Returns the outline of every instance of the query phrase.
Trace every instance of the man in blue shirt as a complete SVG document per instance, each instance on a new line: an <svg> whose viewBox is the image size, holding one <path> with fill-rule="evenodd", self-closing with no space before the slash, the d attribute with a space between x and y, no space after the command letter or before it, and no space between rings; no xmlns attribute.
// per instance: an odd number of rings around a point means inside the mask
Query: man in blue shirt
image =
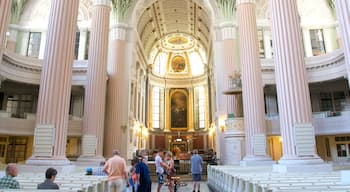
<svg viewBox="0 0 350 192"><path fill-rule="evenodd" d="M195 192L196 187L197 185L197 192L200 192L200 185L202 170L202 164L203 160L202 160L201 156L198 155L198 151L196 148L193 152L193 156L191 158L191 168L193 184L193 192Z"/></svg>
<svg viewBox="0 0 350 192"><path fill-rule="evenodd" d="M20 187L19 182L14 179L18 174L18 169L16 165L11 163L12 164L8 164L8 166L6 168L6 175L2 178L0 180L0 189L19 189Z"/></svg>

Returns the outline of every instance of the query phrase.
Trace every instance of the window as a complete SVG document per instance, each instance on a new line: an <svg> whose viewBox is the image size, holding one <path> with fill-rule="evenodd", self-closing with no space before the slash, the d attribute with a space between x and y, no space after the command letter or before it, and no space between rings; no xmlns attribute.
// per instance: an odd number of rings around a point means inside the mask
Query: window
<svg viewBox="0 0 350 192"><path fill-rule="evenodd" d="M337 153L338 157L346 157L347 156L346 145L347 144L336 144L337 149Z"/></svg>
<svg viewBox="0 0 350 192"><path fill-rule="evenodd" d="M197 128L204 129L205 127L205 122L206 118L205 117L206 98L205 89L203 86L199 86L201 87L196 87L194 92L195 96L195 101L194 106L195 110L194 111L194 115L195 127Z"/></svg>
<svg viewBox="0 0 350 192"><path fill-rule="evenodd" d="M258 31L258 39L259 53L259 57L261 58L265 58L265 53L264 44L263 35L263 31L264 30L260 29Z"/></svg>
<svg viewBox="0 0 350 192"><path fill-rule="evenodd" d="M89 47L90 37L90 31L87 31L86 38L86 44L84 58L86 61L88 58Z"/></svg>
<svg viewBox="0 0 350 192"><path fill-rule="evenodd" d="M167 61L168 59L168 54L163 52L162 52L158 54L154 63L153 72L156 74L163 76L165 75Z"/></svg>
<svg viewBox="0 0 350 192"><path fill-rule="evenodd" d="M321 92L320 95L320 110L323 111L342 111L345 104L345 93L342 91L336 91L334 92Z"/></svg>
<svg viewBox="0 0 350 192"><path fill-rule="evenodd" d="M310 31L310 35L312 50L313 56L322 55L320 54L325 54L325 47L323 37L323 30L321 29L311 29Z"/></svg>
<svg viewBox="0 0 350 192"><path fill-rule="evenodd" d="M17 118L26 118L26 113L32 113L33 105L33 96L31 95L16 95L12 96L9 96L7 102L7 109L6 111L11 113L11 116Z"/></svg>
<svg viewBox="0 0 350 192"><path fill-rule="evenodd" d="M27 56L30 57L38 58L40 49L41 33L39 32L30 32L29 37L27 53Z"/></svg>
<svg viewBox="0 0 350 192"><path fill-rule="evenodd" d="M74 59L77 60L78 58L79 51L80 37L80 33L78 30L76 33L75 40L74 55Z"/></svg>
<svg viewBox="0 0 350 192"><path fill-rule="evenodd" d="M204 65L199 53L197 52L192 52L190 53L189 54L189 58L191 67L192 75L194 75L195 76L204 74Z"/></svg>

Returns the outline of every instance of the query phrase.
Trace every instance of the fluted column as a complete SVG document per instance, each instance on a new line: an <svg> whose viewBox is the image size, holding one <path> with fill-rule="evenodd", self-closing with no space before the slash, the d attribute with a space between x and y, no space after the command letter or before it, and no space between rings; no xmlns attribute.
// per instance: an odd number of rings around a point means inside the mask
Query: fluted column
<svg viewBox="0 0 350 192"><path fill-rule="evenodd" d="M1 0L0 3L0 26L1 24L0 33L0 61L2 61L2 57L5 46L5 44L6 34L9 22L9 19L11 11L11 4L12 0Z"/></svg>
<svg viewBox="0 0 350 192"><path fill-rule="evenodd" d="M79 5L79 0L53 0L51 5L46 45L43 63L40 86L37 113L36 126L42 128L53 127L53 149L51 157L41 157L40 152L37 146L34 147L33 157L26 162L29 164L50 164L52 163L56 165L61 164L68 164L69 162L65 155L67 135L69 107L71 90L72 66L74 55L75 29L76 31L78 9ZM37 132L34 133L35 143L41 141Z"/></svg>
<svg viewBox="0 0 350 192"><path fill-rule="evenodd" d="M345 56L345 60L349 85L350 85L350 35L349 37L350 31L350 19L349 21L350 15L350 2L347 0L336 0L335 2L336 8L336 12L339 23L341 34L341 39L343 47L344 54Z"/></svg>
<svg viewBox="0 0 350 192"><path fill-rule="evenodd" d="M264 105L263 90L261 68L258 49L258 40L256 20L256 9L255 0L239 0L237 3L237 18L240 40L240 60L242 71L242 90L244 113L245 136L246 144L246 155L242 161L248 161L252 160L254 161L262 159L267 160L266 147L266 127ZM258 146L253 144L253 138L260 138L262 145ZM260 154L256 153L260 147Z"/></svg>
<svg viewBox="0 0 350 192"><path fill-rule="evenodd" d="M127 47L126 36L126 26L122 24L117 25L113 26L110 32L110 50L111 52L108 67L109 80L107 86L107 96L106 119L104 154L109 155L113 149L120 149L122 157L126 157L127 153L127 142L128 114L129 110L128 106L129 86L129 68L127 65L126 51Z"/></svg>
<svg viewBox="0 0 350 192"><path fill-rule="evenodd" d="M105 112L105 98L106 94L107 72L108 37L109 32L110 8L110 0L95 0L95 3L92 9L92 19L90 41L90 46L88 60L88 72L87 70L88 79L85 91L84 116L83 121L82 153L80 160L86 160L103 159L103 144Z"/></svg>
<svg viewBox="0 0 350 192"><path fill-rule="evenodd" d="M296 0L270 0L271 22L272 34L275 54L274 55L276 84L278 99L279 117L282 140L283 156L279 162L281 164L302 164L307 161L311 163L309 160L316 162L320 162L315 150L314 133L312 125L312 116L309 89L305 65L302 41L302 34L300 28L299 19ZM306 144L299 143L303 137L298 136L304 133L299 131L300 126L307 134L302 136L307 138ZM297 150L301 144L303 149L308 149L307 154L304 156L302 152Z"/></svg>

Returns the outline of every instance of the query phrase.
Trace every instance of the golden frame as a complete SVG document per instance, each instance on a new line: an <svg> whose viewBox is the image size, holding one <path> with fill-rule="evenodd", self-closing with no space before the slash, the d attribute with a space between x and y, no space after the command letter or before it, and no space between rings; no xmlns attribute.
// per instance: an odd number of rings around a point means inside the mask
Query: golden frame
<svg viewBox="0 0 350 192"><path fill-rule="evenodd" d="M189 103L190 103L188 92L186 89L171 89L170 92L169 97L168 110L169 124L170 130L174 130L176 131L183 130L187 131L190 125L190 107ZM179 122L174 121L175 115L179 118L180 118ZM177 104L173 102L178 102L181 104ZM176 105L181 105L179 106ZM177 124L178 126L175 125Z"/></svg>

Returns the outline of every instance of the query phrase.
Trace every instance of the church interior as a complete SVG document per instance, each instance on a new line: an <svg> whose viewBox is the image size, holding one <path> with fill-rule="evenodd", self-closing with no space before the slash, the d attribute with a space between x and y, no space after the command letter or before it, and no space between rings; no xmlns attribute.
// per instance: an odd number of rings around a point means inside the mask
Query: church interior
<svg viewBox="0 0 350 192"><path fill-rule="evenodd" d="M110 157L114 149L118 149L129 165L132 158L141 153L146 154L150 163L150 169L154 169L154 156L161 149L172 152L181 172L185 174L189 173L189 162L193 150L197 149L203 159L207 181L215 191L248 191L226 170L234 167L243 172L243 168L264 172L263 166L278 172L292 172L299 169L308 172L344 169L350 165L350 93L349 89L350 61L350 3L345 0L183 0L0 0L0 168L11 162L26 166L63 166L97 164L102 159Z"/></svg>

